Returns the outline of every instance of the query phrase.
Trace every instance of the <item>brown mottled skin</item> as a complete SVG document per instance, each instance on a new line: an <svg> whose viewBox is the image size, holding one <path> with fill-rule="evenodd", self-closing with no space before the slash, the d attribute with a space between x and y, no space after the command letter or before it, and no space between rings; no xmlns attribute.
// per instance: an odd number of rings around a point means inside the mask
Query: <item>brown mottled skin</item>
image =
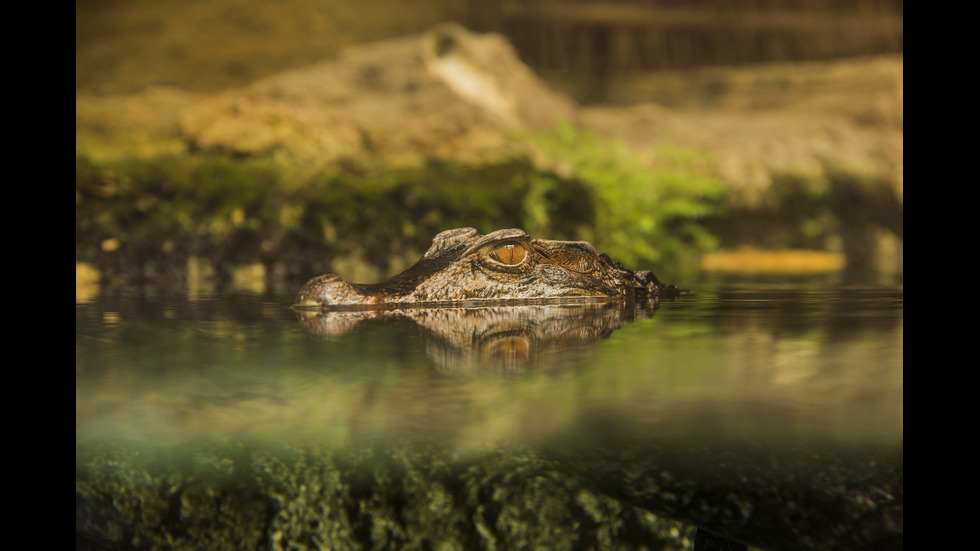
<svg viewBox="0 0 980 551"><path fill-rule="evenodd" d="M362 306L450 304L477 302L534 302L590 299L656 302L661 298L674 298L681 292L675 286L662 284L651 272L627 270L604 254L598 254L590 243L533 239L520 229L499 230L482 236L473 227L443 231L435 237L430 248L417 263L402 273L376 284L358 284L345 282L337 275L329 274L313 278L300 289L294 307L303 309L339 306Z"/></svg>

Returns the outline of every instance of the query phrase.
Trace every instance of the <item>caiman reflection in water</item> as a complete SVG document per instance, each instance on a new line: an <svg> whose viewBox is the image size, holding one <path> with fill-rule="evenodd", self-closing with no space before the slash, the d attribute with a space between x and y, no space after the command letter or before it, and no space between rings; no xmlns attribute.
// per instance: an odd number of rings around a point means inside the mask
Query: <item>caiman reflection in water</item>
<svg viewBox="0 0 980 551"><path fill-rule="evenodd" d="M295 308L327 308L341 306L361 306L451 304L481 302L529 302L601 299L653 304L661 299L676 297L680 292L675 286L662 284L650 271L628 270L605 254L599 254L590 243L533 239L521 229L498 230L482 237L473 227L443 231L435 237L429 249L417 263L402 273L377 284L360 284L345 282L339 276L331 274L316 277L305 284L298 293Z"/></svg>
<svg viewBox="0 0 980 551"><path fill-rule="evenodd" d="M297 311L298 320L307 332L321 338L335 338L373 325L400 326L410 333L420 333L428 355L441 372L457 375L491 371L501 374L518 373L534 365L560 366L563 359L578 360L599 342L628 321L647 315L650 310L635 310L615 301L591 304L486 306L472 307L411 308L358 310Z"/></svg>

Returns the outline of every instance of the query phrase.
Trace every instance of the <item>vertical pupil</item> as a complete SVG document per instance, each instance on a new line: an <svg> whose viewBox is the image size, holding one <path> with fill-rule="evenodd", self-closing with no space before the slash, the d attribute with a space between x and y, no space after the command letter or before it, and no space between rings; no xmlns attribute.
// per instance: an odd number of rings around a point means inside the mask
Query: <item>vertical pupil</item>
<svg viewBox="0 0 980 551"><path fill-rule="evenodd" d="M523 261L526 255L526 251L523 246L516 244L504 244L495 248L493 252L497 260L504 264L511 265L515 265Z"/></svg>

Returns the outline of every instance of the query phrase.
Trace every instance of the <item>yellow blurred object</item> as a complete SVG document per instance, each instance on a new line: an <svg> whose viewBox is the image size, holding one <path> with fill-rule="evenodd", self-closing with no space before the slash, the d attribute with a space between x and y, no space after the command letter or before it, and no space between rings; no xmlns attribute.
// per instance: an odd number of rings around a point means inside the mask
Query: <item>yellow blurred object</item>
<svg viewBox="0 0 980 551"><path fill-rule="evenodd" d="M121 244L119 240L115 238L109 238L102 241L101 246L104 252L112 252L116 251L120 248Z"/></svg>
<svg viewBox="0 0 980 551"><path fill-rule="evenodd" d="M261 294L265 292L266 288L266 267L260 263L254 263L252 264L235 266L232 272L232 287L237 290L251 292L257 294Z"/></svg>
<svg viewBox="0 0 980 551"><path fill-rule="evenodd" d="M101 275L98 269L88 263L80 262L76 262L76 303L89 302L99 293L99 282Z"/></svg>
<svg viewBox="0 0 980 551"><path fill-rule="evenodd" d="M777 250L765 250L746 248L742 249L714 252L703 255L701 259L701 268L708 271L715 271L745 273L810 273L829 272L842 269L846 263L845 256L841 254L816 250L793 249Z"/></svg>

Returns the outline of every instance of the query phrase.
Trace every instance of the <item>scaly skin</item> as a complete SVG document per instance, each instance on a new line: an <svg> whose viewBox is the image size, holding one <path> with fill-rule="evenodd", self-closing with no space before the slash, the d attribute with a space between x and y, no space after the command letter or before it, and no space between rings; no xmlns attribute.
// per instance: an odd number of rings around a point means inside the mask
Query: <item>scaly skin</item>
<svg viewBox="0 0 980 551"><path fill-rule="evenodd" d="M598 300L617 300L656 303L661 298L674 298L681 292L675 286L662 284L651 272L627 270L604 254L598 254L590 243L533 239L520 229L498 230L482 237L473 227L443 231L435 237L430 248L417 263L402 273L376 284L356 284L343 281L338 275L329 274L313 278L300 289L294 308L307 309L343 306L429 305L498 302L524 302Z"/></svg>

